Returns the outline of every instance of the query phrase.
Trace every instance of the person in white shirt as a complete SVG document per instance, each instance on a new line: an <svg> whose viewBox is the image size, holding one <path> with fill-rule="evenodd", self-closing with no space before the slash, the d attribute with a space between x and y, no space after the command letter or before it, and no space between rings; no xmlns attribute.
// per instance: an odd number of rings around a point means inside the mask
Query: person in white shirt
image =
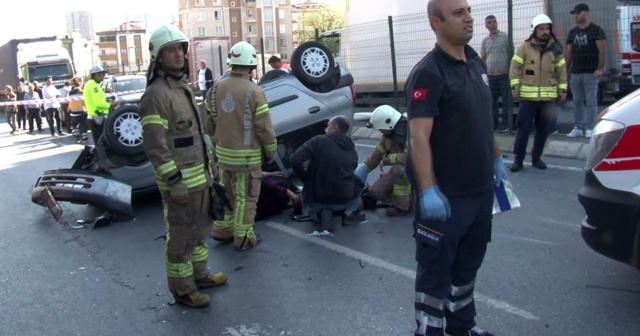
<svg viewBox="0 0 640 336"><path fill-rule="evenodd" d="M198 80L199 88L202 94L206 93L213 85L213 75L211 69L209 69L206 65L206 61L201 59L200 64L200 68L198 74Z"/></svg>
<svg viewBox="0 0 640 336"><path fill-rule="evenodd" d="M61 95L59 91L53 84L52 77L48 75L45 80L45 84L42 89L43 97L44 101L44 107L46 116L46 120L50 128L51 136L57 136L62 135L61 127L60 110L60 103L56 100L50 100L59 98ZM58 126L54 129L54 120L56 126ZM57 130L57 135L56 135L55 131L57 127Z"/></svg>
<svg viewBox="0 0 640 336"><path fill-rule="evenodd" d="M71 133L72 131L71 119L69 115L68 106L69 105L68 101L64 101L66 102L61 102L60 116L62 123L64 123L67 133ZM69 94L72 89L71 83L69 81L65 81L63 88L59 89L60 95L61 98L65 98L69 97Z"/></svg>

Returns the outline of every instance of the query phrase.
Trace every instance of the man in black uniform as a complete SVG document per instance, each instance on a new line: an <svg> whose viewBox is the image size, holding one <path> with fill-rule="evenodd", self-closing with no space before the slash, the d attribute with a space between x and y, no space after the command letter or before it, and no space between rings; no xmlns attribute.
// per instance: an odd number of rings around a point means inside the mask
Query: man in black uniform
<svg viewBox="0 0 640 336"><path fill-rule="evenodd" d="M416 241L416 259L418 263L415 286L416 336L442 336L446 318L446 333L453 336L463 335L486 336L493 335L475 326L475 307L473 299L475 279L491 237L492 209L494 186L506 179L506 169L493 135L492 112L492 98L485 68L479 55L467 44L473 35L473 20L466 0L429 0L428 11L430 24L437 37L436 47L414 67L405 85L408 116L410 123L410 144L407 172L416 194L415 204L414 237Z"/></svg>

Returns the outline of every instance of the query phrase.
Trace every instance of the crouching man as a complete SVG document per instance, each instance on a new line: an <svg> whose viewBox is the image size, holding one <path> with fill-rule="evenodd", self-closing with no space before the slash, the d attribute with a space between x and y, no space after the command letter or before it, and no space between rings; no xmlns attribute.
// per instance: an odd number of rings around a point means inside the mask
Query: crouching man
<svg viewBox="0 0 640 336"><path fill-rule="evenodd" d="M407 132L407 119L399 112L390 106L382 105L374 110L367 127L379 130L383 136L376 148L364 163L358 165L355 173L362 181L366 181L367 175L377 167L391 166L390 170L381 174L380 178L369 188L368 195L376 201L392 202L392 207L388 208L386 212L388 216L399 216L408 213L411 208L411 186L405 172Z"/></svg>
<svg viewBox="0 0 640 336"><path fill-rule="evenodd" d="M324 134L313 137L300 147L291 157L291 165L294 172L304 183L303 198L312 218L319 217L323 230L333 231L335 227L333 219L333 212L342 212L342 225L358 224L365 220L364 212L358 211L360 196L364 183L353 174L358 161L354 143L347 133L350 127L350 121L344 116L336 116L330 120Z"/></svg>

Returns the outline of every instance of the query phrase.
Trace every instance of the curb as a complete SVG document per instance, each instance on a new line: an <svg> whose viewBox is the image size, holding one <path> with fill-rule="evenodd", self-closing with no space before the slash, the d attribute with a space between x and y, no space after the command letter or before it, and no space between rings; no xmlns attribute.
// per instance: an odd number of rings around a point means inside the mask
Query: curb
<svg viewBox="0 0 640 336"><path fill-rule="evenodd" d="M543 156L577 160L586 160L589 144L587 139L571 140L559 140L566 135L562 135L550 136L546 143ZM363 139L380 140L383 135L379 132L365 127L354 125L352 130L351 137L355 140ZM503 153L513 153L513 147L515 140L515 135L504 135L496 134L495 138ZM527 154L530 153L533 143L533 137L531 137L528 143L527 150Z"/></svg>

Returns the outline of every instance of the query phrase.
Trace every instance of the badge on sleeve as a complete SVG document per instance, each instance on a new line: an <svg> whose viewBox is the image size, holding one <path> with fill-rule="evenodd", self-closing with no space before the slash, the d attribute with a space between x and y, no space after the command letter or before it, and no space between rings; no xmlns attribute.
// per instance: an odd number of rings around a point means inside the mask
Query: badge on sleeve
<svg viewBox="0 0 640 336"><path fill-rule="evenodd" d="M427 99L428 91L425 87L424 89L414 89L412 90L411 99L413 101L423 101Z"/></svg>

